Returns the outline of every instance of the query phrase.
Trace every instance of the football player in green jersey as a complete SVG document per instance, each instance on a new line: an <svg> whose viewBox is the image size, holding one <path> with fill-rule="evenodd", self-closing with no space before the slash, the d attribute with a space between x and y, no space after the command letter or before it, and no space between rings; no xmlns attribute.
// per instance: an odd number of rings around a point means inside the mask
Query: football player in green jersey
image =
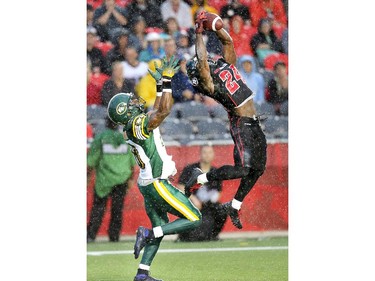
<svg viewBox="0 0 375 281"><path fill-rule="evenodd" d="M137 259L143 247L144 252L134 281L162 281L149 276L150 266L157 252L164 235L176 234L198 227L201 223L201 214L184 193L177 189L167 179L177 173L175 163L167 153L158 127L168 115L171 109L173 100L171 86L171 80L178 68L178 60L173 57L168 61L165 57L161 66L155 72L148 70L157 82L156 90L157 94L153 110L149 112L144 112L143 102L132 93L119 93L110 100L108 107L108 115L113 122L124 126L124 135L127 143L131 146L133 154L140 169L138 180L138 187L144 198L145 209L152 225L152 230L141 226L137 230L134 255ZM180 218L172 222L169 222L167 212Z"/></svg>

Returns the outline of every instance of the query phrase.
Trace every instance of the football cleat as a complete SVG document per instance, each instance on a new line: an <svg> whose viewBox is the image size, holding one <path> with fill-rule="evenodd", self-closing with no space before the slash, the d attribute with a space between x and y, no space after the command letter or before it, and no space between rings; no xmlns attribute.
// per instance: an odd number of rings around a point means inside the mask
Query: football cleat
<svg viewBox="0 0 375 281"><path fill-rule="evenodd" d="M227 212L228 216L229 215L233 225L239 229L243 229L241 228L243 227L239 217L239 211L232 207L231 202L227 202L223 204L224 207Z"/></svg>
<svg viewBox="0 0 375 281"><path fill-rule="evenodd" d="M136 260L138 258L141 251L145 246L150 239L147 238L148 234L150 230L142 226L139 226L136 233L136 239L134 247L134 256Z"/></svg>
<svg viewBox="0 0 375 281"><path fill-rule="evenodd" d="M203 174L203 172L202 170L198 168L194 168L194 169L190 178L188 182L186 183L185 188L185 195L188 197L195 191L199 189L202 185L196 182L199 175Z"/></svg>
<svg viewBox="0 0 375 281"><path fill-rule="evenodd" d="M144 274L138 274L140 275L136 275L134 279L134 281L162 281L164 280L156 279L148 275Z"/></svg>

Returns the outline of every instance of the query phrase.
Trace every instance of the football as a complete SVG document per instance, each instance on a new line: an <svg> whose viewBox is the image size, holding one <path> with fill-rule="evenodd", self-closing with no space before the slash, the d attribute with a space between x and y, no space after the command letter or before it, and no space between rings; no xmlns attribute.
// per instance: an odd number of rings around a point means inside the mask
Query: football
<svg viewBox="0 0 375 281"><path fill-rule="evenodd" d="M215 31L220 30L223 26L223 22L220 16L216 14L207 12L207 22L206 20L203 24L204 29L207 30Z"/></svg>

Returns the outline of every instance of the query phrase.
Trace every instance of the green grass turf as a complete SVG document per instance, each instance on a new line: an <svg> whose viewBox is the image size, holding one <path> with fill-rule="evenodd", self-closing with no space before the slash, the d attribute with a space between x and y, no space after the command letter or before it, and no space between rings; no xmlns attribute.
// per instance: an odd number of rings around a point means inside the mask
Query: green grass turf
<svg viewBox="0 0 375 281"><path fill-rule="evenodd" d="M165 281L214 281L288 281L288 250L264 250L262 251L241 251L219 252L177 253L157 253L151 268L152 277L163 279ZM121 254L117 255L87 256L87 281L123 281L128 280L132 281L136 272L141 256L137 261L132 254ZM282 238L270 238L261 240L253 239L229 239L221 241L211 242L189 243L166 241L162 242L160 249L216 248L249 247L280 246L288 246L288 238L284 237ZM100 242L88 244L87 251L115 251L132 250L134 242L124 242L115 243L105 242Z"/></svg>

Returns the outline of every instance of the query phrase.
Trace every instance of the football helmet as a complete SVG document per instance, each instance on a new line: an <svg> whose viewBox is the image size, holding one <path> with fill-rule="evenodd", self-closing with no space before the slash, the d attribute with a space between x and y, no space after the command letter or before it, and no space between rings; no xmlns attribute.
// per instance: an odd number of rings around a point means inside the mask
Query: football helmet
<svg viewBox="0 0 375 281"><path fill-rule="evenodd" d="M195 56L187 62L186 65L187 74L189 79L193 85L193 86L197 86L198 84L199 72L197 68L198 60L196 56Z"/></svg>
<svg viewBox="0 0 375 281"><path fill-rule="evenodd" d="M198 60L196 56L195 56L187 62L186 66L187 74L189 79L193 85L194 86L198 86L199 82L199 78L200 76L199 72L197 68ZM211 54L208 53L207 56L207 61L209 65L211 74L216 67L218 62L218 60L214 58Z"/></svg>
<svg viewBox="0 0 375 281"><path fill-rule="evenodd" d="M144 112L145 101L140 97L135 96L134 93L119 93L112 97L108 105L107 110L108 116L112 122L121 125L126 125L129 120L138 115Z"/></svg>

